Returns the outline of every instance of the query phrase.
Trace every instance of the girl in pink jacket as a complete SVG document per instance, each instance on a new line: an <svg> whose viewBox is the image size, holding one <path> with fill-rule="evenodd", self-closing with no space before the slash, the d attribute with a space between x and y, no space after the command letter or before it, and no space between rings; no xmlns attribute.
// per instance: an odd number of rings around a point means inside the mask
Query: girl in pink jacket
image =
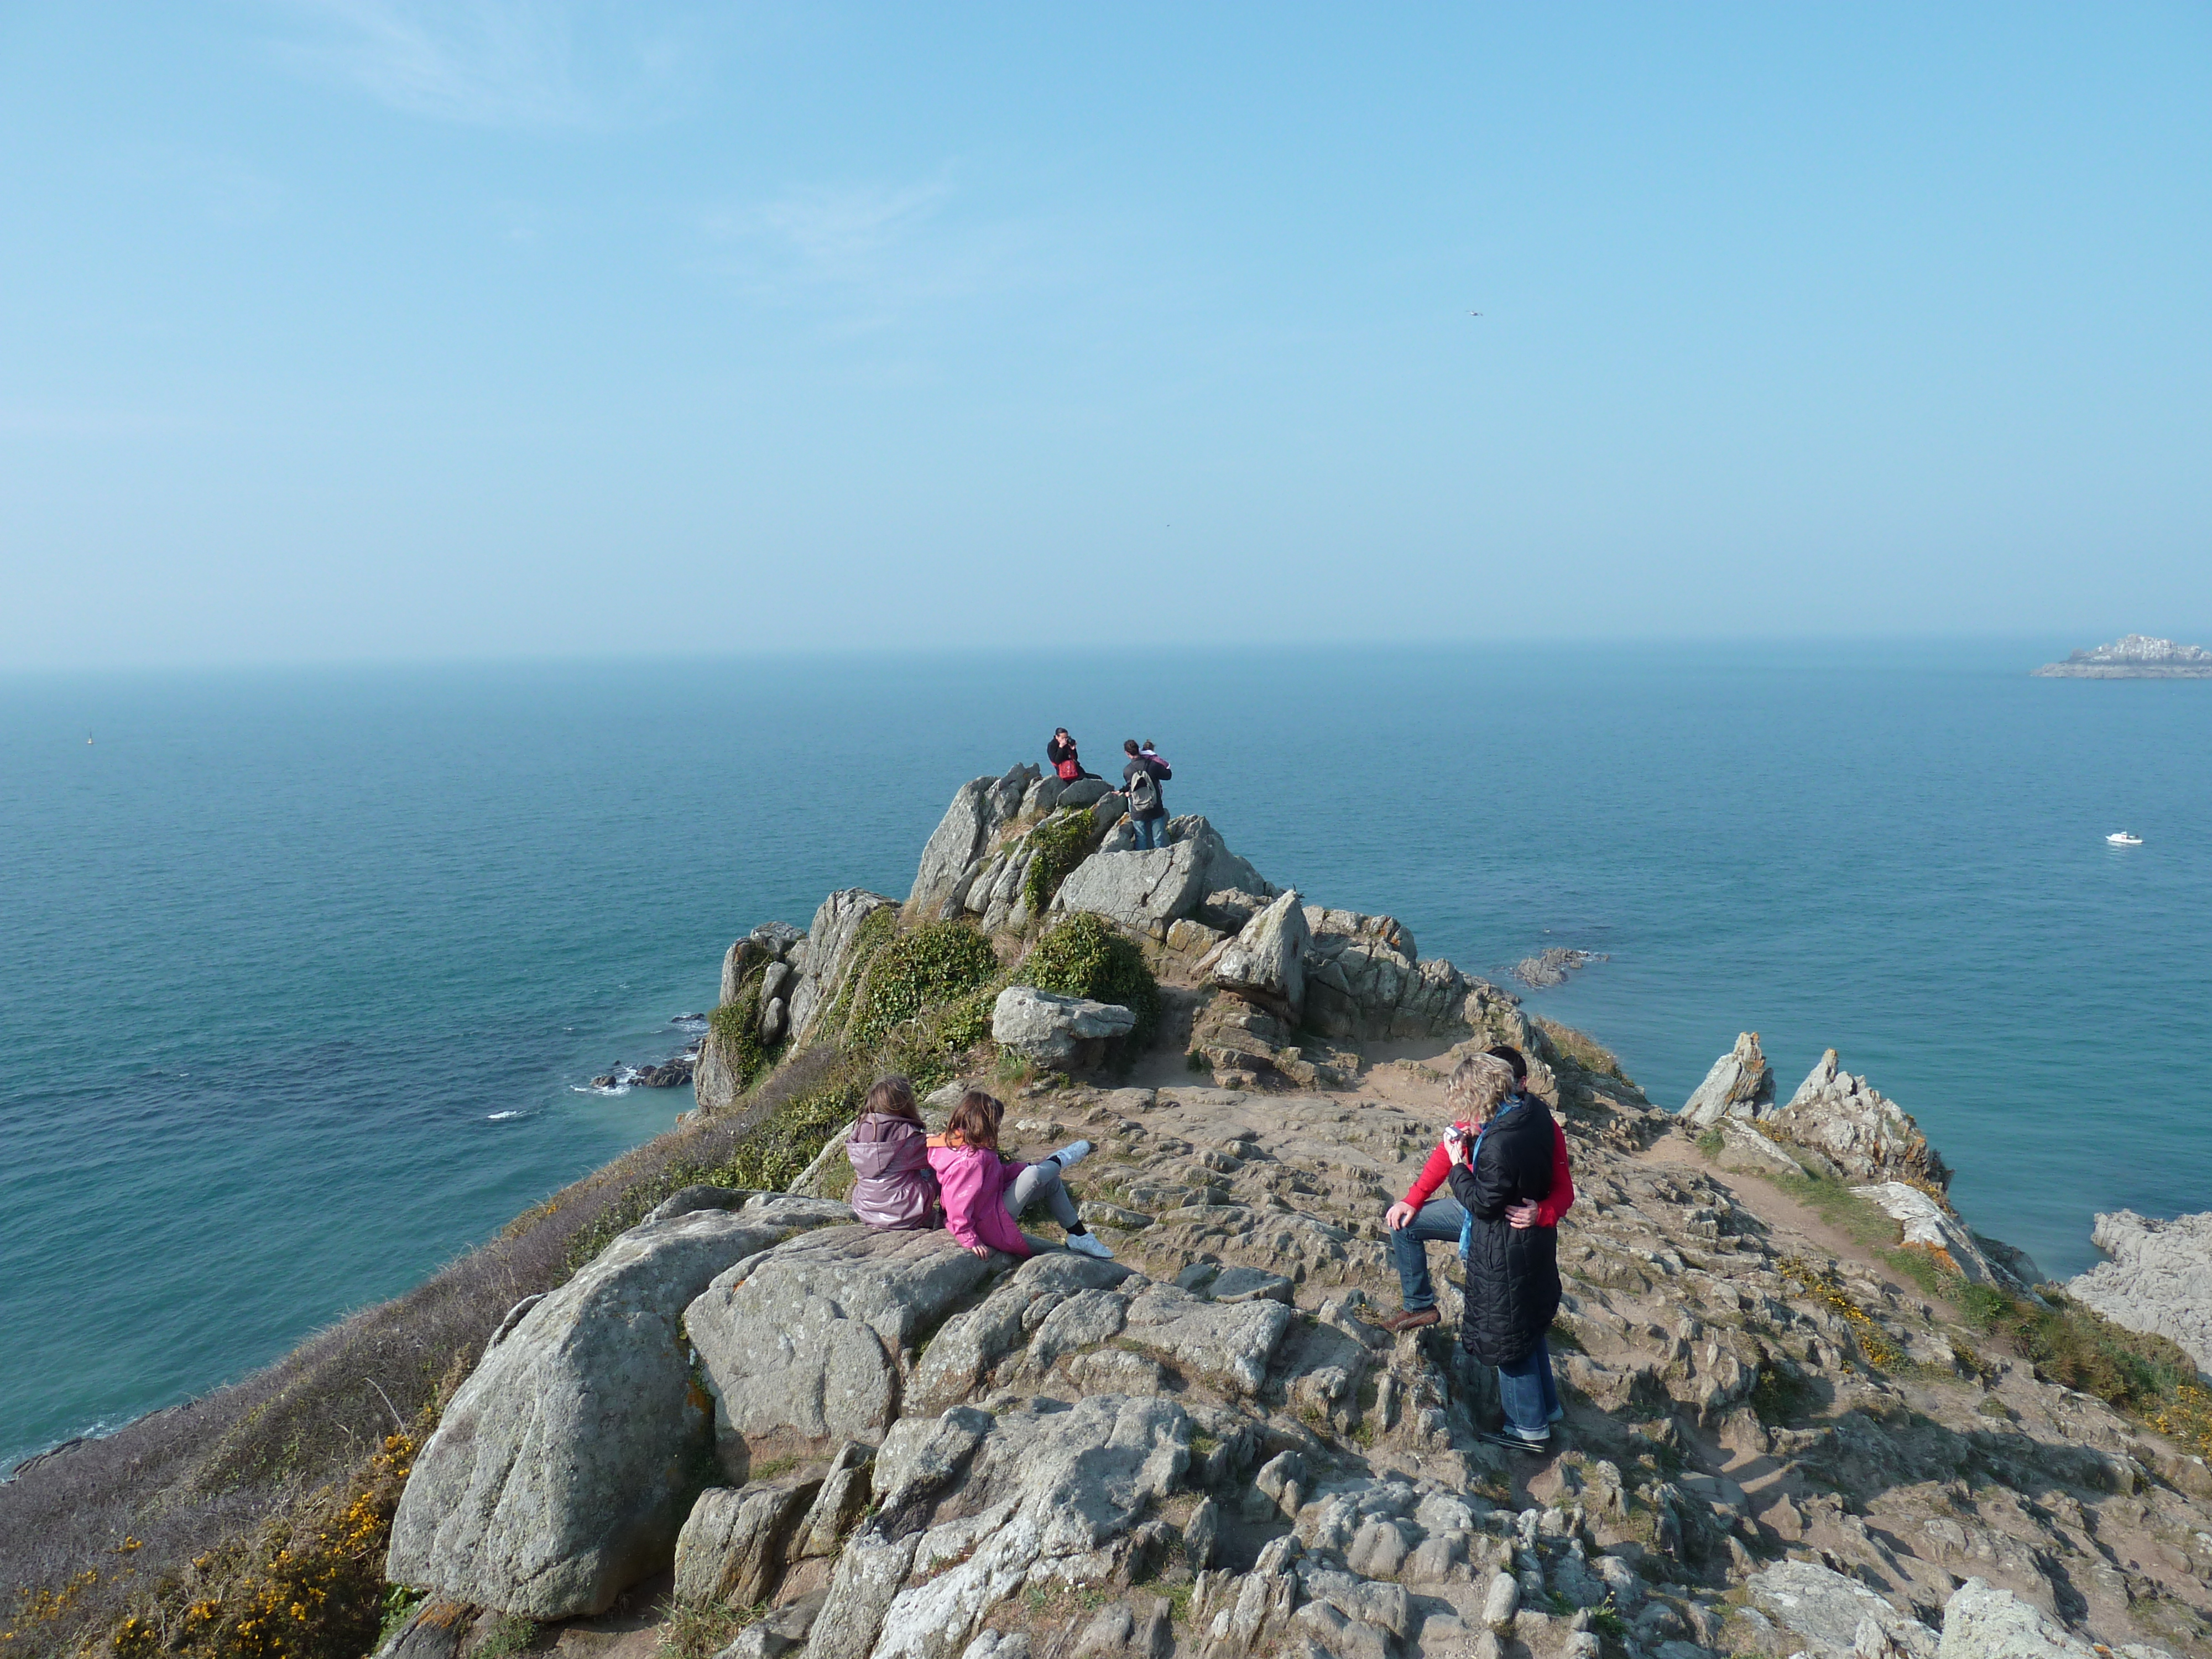
<svg viewBox="0 0 2212 1659"><path fill-rule="evenodd" d="M940 1186L946 1226L960 1243L978 1256L996 1249L1020 1258L1032 1255L1032 1245L1018 1227L1018 1218L1032 1204L1042 1200L1066 1231L1067 1249L1097 1258L1111 1258L1112 1251L1085 1228L1062 1181L1062 1174L1093 1150L1088 1141L1079 1140L1034 1164L1006 1159L998 1150L999 1130L1006 1110L1002 1102L971 1088L952 1110L945 1133L929 1138L927 1157Z"/></svg>

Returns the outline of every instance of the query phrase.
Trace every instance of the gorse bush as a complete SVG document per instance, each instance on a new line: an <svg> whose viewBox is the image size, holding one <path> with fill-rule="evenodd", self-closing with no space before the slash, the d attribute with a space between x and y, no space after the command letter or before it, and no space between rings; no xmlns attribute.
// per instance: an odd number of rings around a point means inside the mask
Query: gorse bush
<svg viewBox="0 0 2212 1659"><path fill-rule="evenodd" d="M1064 879L1087 855L1096 832L1096 823L1089 808L1080 808L1059 813L1032 830L1027 839L1035 854L1024 877L1024 898L1031 918L1042 918Z"/></svg>
<svg viewBox="0 0 2212 1659"><path fill-rule="evenodd" d="M1128 1006L1136 1014L1136 1025L1125 1042L1131 1052L1146 1047L1157 1026L1161 1006L1158 983L1138 945L1103 918L1084 911L1068 916L1043 935L1020 965L1022 979L1036 988Z"/></svg>
<svg viewBox="0 0 2212 1659"><path fill-rule="evenodd" d="M865 985L859 990L849 1040L857 1048L879 1043L896 1028L986 986L999 975L1000 963L988 940L974 927L961 922L936 921L890 940L866 967Z"/></svg>

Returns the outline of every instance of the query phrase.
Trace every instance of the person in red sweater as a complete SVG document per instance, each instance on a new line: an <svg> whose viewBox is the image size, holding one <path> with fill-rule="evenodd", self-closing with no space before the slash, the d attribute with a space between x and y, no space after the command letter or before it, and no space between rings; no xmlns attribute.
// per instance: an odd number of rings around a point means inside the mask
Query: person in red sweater
<svg viewBox="0 0 2212 1659"><path fill-rule="evenodd" d="M1386 1212L1385 1223L1394 1261L1401 1280L1402 1310L1382 1323L1393 1333L1437 1323L1440 1318L1425 1250L1429 1242L1459 1242L1465 1213L1445 1184L1452 1158L1440 1141L1406 1194ZM1554 1121L1553 1187L1544 1200L1517 1205L1506 1212L1516 1228L1555 1227L1575 1200L1565 1136ZM1525 1088L1528 1072L1526 1059L1512 1046L1499 1045L1486 1050L1512 1068L1517 1090Z"/></svg>

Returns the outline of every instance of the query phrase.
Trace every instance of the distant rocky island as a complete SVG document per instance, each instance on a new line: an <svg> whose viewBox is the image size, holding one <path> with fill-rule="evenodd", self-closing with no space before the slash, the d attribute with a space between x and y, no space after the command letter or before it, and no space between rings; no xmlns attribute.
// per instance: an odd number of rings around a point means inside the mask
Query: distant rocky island
<svg viewBox="0 0 2212 1659"><path fill-rule="evenodd" d="M2196 645L2183 646L2167 639L2131 634L2115 642L2074 652L2063 662L2048 663L2033 671L2033 677L2105 678L2212 678L2212 652Z"/></svg>

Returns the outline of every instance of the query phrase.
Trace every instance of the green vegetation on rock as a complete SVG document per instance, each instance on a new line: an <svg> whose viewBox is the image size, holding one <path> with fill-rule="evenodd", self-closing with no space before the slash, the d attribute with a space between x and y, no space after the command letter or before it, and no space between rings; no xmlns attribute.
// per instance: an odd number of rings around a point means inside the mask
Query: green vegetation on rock
<svg viewBox="0 0 2212 1659"><path fill-rule="evenodd" d="M1067 810L1048 819L1031 831L1027 840L1035 854L1024 877L1024 896L1030 916L1041 919L1066 878L1088 854L1097 827L1089 808Z"/></svg>
<svg viewBox="0 0 2212 1659"><path fill-rule="evenodd" d="M865 984L859 992L849 1040L855 1048L870 1046L885 1040L894 1029L984 988L999 975L1000 963L988 940L974 927L960 921L929 922L887 943L866 967Z"/></svg>
<svg viewBox="0 0 2212 1659"><path fill-rule="evenodd" d="M2212 1395L2203 1386L2196 1364L2179 1346L2163 1336L2130 1331L2065 1296L2055 1285L2042 1287L2047 1307L1989 1285L1964 1285L1956 1293L1968 1322L1976 1328L2004 1339L2047 1380L2095 1396L2149 1423L2197 1455L2212 1458Z"/></svg>
<svg viewBox="0 0 2212 1659"><path fill-rule="evenodd" d="M1123 1042L1131 1051L1141 1051L1149 1042L1158 1020L1160 1000L1158 982L1137 944L1101 916L1081 911L1066 917L1043 935L1021 964L1022 980L1037 988L1127 1006L1136 1014L1136 1025Z"/></svg>
<svg viewBox="0 0 2212 1659"><path fill-rule="evenodd" d="M781 1042L771 1047L762 1042L759 1033L761 1006L761 975L757 971L743 988L737 1000L717 1007L709 1016L709 1027L720 1042L730 1066L738 1078L740 1089L748 1088L773 1064L786 1045Z"/></svg>

